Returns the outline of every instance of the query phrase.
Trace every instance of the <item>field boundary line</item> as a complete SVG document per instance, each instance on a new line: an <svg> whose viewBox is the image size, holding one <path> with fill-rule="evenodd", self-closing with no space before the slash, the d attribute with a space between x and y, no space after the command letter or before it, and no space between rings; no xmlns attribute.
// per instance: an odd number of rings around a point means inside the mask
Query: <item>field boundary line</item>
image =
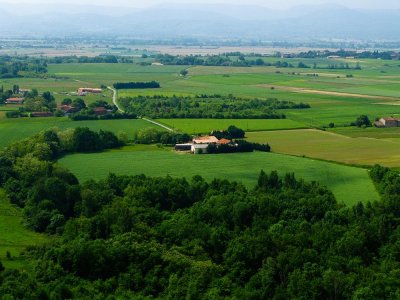
<svg viewBox="0 0 400 300"><path fill-rule="evenodd" d="M142 117L141 119L148 122L163 128L171 132L175 132L173 131L175 130L165 125L150 119L146 118L147 117Z"/></svg>

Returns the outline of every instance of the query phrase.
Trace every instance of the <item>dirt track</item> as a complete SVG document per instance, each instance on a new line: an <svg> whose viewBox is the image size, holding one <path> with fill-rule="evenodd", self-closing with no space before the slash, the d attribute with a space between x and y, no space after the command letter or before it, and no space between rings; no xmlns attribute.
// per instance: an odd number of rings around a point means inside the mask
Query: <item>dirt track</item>
<svg viewBox="0 0 400 300"><path fill-rule="evenodd" d="M360 94L353 93L335 92L331 91L317 90L305 88L301 88L284 86L280 86L267 84L262 84L264 85L256 85L259 87L269 88L273 88L277 90L281 90L286 91L300 93L311 94L330 95L334 96L347 97L361 98L368 99L376 99L393 101L400 100L400 98L384 96L379 96Z"/></svg>

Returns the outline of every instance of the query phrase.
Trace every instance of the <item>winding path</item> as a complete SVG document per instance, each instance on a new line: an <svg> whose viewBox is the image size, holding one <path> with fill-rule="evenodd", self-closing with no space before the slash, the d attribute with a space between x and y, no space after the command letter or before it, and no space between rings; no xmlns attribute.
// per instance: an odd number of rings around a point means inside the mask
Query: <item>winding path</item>
<svg viewBox="0 0 400 300"><path fill-rule="evenodd" d="M123 112L121 113L126 112L118 105L117 98L117 90L109 86L106 88L110 90L113 92L113 101L114 105L118 108L118 111ZM174 130L171 128L167 126L152 120L148 119L144 117L140 117L141 119L145 121L153 124L163 128L169 131L173 132Z"/></svg>
<svg viewBox="0 0 400 300"><path fill-rule="evenodd" d="M106 88L110 90L113 92L113 101L114 105L118 108L118 111L122 112L126 112L118 105L117 100L117 90L109 86Z"/></svg>

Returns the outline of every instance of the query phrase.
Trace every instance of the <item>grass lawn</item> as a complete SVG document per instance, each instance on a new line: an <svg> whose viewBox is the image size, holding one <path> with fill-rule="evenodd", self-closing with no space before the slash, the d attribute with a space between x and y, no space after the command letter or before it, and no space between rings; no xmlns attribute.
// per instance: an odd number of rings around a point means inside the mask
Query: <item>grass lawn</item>
<svg viewBox="0 0 400 300"><path fill-rule="evenodd" d="M127 133L130 138L133 138L134 132L142 128L151 127L155 127L162 131L163 129L150 123L139 119L125 120L109 120L87 121L72 121L67 118L20 118L18 119L0 119L0 148L1 148L11 143L28 137L43 130L55 127L62 129L81 127L88 127L93 130L97 131L101 129L112 131L116 133L121 132Z"/></svg>
<svg viewBox="0 0 400 300"><path fill-rule="evenodd" d="M339 201L351 205L361 201L365 202L378 200L379 196L365 169L341 165L315 160L271 153L256 152L219 155L201 155L179 154L169 149L159 150L153 146L153 151L134 146L108 152L89 154L77 154L64 157L59 163L68 168L82 181L94 178L104 178L110 173L133 175L138 174L145 174L151 176L169 176L190 178L197 174L209 180L219 178L240 181L250 188L255 185L261 168L268 172L276 169L282 176L287 172L295 172L297 178L303 178L308 181L317 180L331 189Z"/></svg>
<svg viewBox="0 0 400 300"><path fill-rule="evenodd" d="M292 130L290 131L268 132L252 132L247 134L249 140L262 143L269 143L273 152L310 157L327 160L340 162L348 164L370 165L379 164L392 167L400 167L400 151L399 144L391 140L360 137L352 138L330 132L326 132L317 130Z"/></svg>
<svg viewBox="0 0 400 300"><path fill-rule="evenodd" d="M23 224L23 218L20 209L10 204L5 195L4 191L0 189L0 260L6 268L18 268L16 269L26 268L26 259L19 254L24 251L27 246L38 245L45 243L48 239L48 237L44 235L36 233L26 228ZM7 250L11 254L12 260L6 258L6 254Z"/></svg>
<svg viewBox="0 0 400 300"><path fill-rule="evenodd" d="M287 119L268 120L262 119L158 119L157 121L176 129L190 134L201 133L208 133L213 130L218 130L227 129L230 125L234 125L246 131L274 130L307 128L302 123Z"/></svg>

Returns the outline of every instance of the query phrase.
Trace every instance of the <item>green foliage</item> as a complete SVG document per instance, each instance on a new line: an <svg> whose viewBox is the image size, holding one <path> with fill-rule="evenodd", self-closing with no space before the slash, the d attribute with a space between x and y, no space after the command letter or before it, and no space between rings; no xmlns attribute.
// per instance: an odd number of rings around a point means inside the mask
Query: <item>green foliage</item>
<svg viewBox="0 0 400 300"><path fill-rule="evenodd" d="M261 171L255 188L249 191L240 183L217 179L209 183L197 175L190 181L183 179L120 176L111 174L104 180L87 182L81 186L82 201L77 204L76 216L66 222L60 238L47 247L38 248L32 251L38 266L30 273L3 271L1 275L0 292L14 297L31 298L38 293L43 296L77 298L113 296L119 298L180 298L293 299L327 298L344 299L385 298L388 293L394 295L399 292L397 252L399 218L389 202L361 204L347 208L337 204L332 194L316 182L309 183L296 179L292 172L281 178L276 172L266 173ZM389 180L390 171L377 168L376 172ZM28 284L31 288L9 288L19 281L22 287Z"/></svg>
<svg viewBox="0 0 400 300"><path fill-rule="evenodd" d="M369 116L364 115L360 115L356 120L354 123L354 126L361 127L369 127L371 126L371 122L368 117Z"/></svg>
<svg viewBox="0 0 400 300"><path fill-rule="evenodd" d="M47 73L47 66L46 62L41 59L32 58L26 57L13 57L5 55L0 57L0 78L9 78L22 77L22 73Z"/></svg>
<svg viewBox="0 0 400 300"><path fill-rule="evenodd" d="M227 97L219 95L199 95L194 98L190 97L179 97L175 96L171 97L161 96L139 96L132 98L121 98L119 101L126 111L136 113L134 114L156 118L211 118L222 119L226 118L237 119L285 119L285 114L275 111L281 109L301 109L310 108L310 106L302 103L298 104L288 101L280 101L276 99L269 99L265 100L257 99L246 99L236 98L231 95Z"/></svg>

